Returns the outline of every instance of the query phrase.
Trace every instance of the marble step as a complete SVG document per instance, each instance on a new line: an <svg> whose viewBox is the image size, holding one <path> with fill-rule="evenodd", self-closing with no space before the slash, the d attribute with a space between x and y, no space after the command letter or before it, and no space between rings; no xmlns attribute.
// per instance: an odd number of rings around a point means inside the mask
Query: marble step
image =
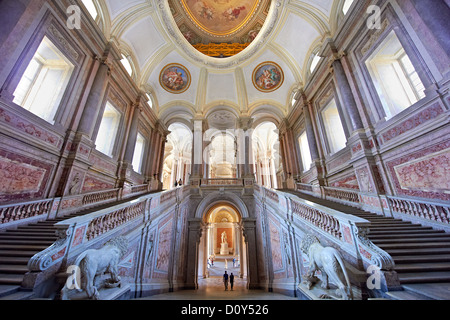
<svg viewBox="0 0 450 320"><path fill-rule="evenodd" d="M26 240L24 239L0 239L0 245L4 244L19 245L24 245L28 244L33 245L47 245L49 246L55 242L51 240L31 239Z"/></svg>
<svg viewBox="0 0 450 320"><path fill-rule="evenodd" d="M44 250L49 247L46 245L31 245L33 244L28 245L24 244L20 245L8 244L0 244L0 251L6 251L10 250L15 251L40 251Z"/></svg>
<svg viewBox="0 0 450 320"><path fill-rule="evenodd" d="M385 244L379 245L379 247L385 250L392 249L427 249L442 248L446 248L450 249L450 243L448 242L437 242L429 243L417 242L415 243L397 243Z"/></svg>
<svg viewBox="0 0 450 320"><path fill-rule="evenodd" d="M32 241L36 240L45 241L55 241L58 239L57 236L53 235L24 235L21 233L13 234L15 233L9 233L7 234L0 234L0 240L25 240Z"/></svg>
<svg viewBox="0 0 450 320"><path fill-rule="evenodd" d="M412 272L410 273L400 273L398 274L401 284L406 284L427 283L441 283L450 282L450 272Z"/></svg>
<svg viewBox="0 0 450 320"><path fill-rule="evenodd" d="M395 270L397 273L426 272L431 272L450 271L450 262L436 262L432 263L422 263L400 264L396 264Z"/></svg>
<svg viewBox="0 0 450 320"><path fill-rule="evenodd" d="M397 243L398 244L403 243L407 244L408 243L418 243L441 242L439 243L445 242L449 244L450 244L450 237L433 237L427 236L429 237L421 237L423 238L415 237L408 238L402 237L403 238L385 239L371 239L374 244L380 246L380 245L393 244Z"/></svg>
<svg viewBox="0 0 450 320"><path fill-rule="evenodd" d="M0 284L5 285L21 285L23 281L23 275L15 274L6 274L0 273Z"/></svg>
<svg viewBox="0 0 450 320"><path fill-rule="evenodd" d="M27 265L8 265L0 264L0 274L22 274L22 275L28 272L29 271Z"/></svg>
<svg viewBox="0 0 450 320"><path fill-rule="evenodd" d="M8 257L2 256L4 257L0 257L0 260L2 264L15 265L27 265L30 259L30 257L18 257L14 256Z"/></svg>
<svg viewBox="0 0 450 320"><path fill-rule="evenodd" d="M369 232L369 237L372 241L377 240L387 240L406 239L415 238L419 239L426 238L430 238L430 237L442 239L450 239L450 234L444 233L446 232L435 232L431 233L427 232L428 233L418 233L396 234L391 234L385 235L383 234L373 235Z"/></svg>
<svg viewBox="0 0 450 320"><path fill-rule="evenodd" d="M50 229L53 230L56 228L52 225L45 225L32 224L25 226L21 226L16 229L19 230L28 230L33 229L46 230Z"/></svg>
<svg viewBox="0 0 450 320"><path fill-rule="evenodd" d="M23 250L19 251L11 250L1 250L0 248L0 260L4 257L28 257L30 258L36 254L40 250Z"/></svg>
<svg viewBox="0 0 450 320"><path fill-rule="evenodd" d="M419 228L417 229L412 229L414 230L406 229L397 229L389 230L385 229L377 230L373 230L371 229L369 234L369 238L376 235L388 236L393 235L410 234L414 233L415 234L429 234L442 233L438 230L434 230Z"/></svg>
<svg viewBox="0 0 450 320"><path fill-rule="evenodd" d="M2 235L8 236L12 235L29 236L56 236L56 230L42 231L22 231L14 230L10 230L1 234Z"/></svg>
<svg viewBox="0 0 450 320"><path fill-rule="evenodd" d="M450 262L450 254L441 254L437 255L421 255L399 256L395 256L394 260L396 264L422 263L441 262Z"/></svg>
<svg viewBox="0 0 450 320"><path fill-rule="evenodd" d="M393 231L397 230L401 231L412 230L432 230L432 228L430 227L424 227L420 225L393 225L391 226L371 226L368 228L372 231Z"/></svg>
<svg viewBox="0 0 450 320"><path fill-rule="evenodd" d="M424 249L412 248L405 248L401 249L385 249L386 253L387 251L393 258L395 262L395 256L406 256L411 255L415 256L422 255L438 255L442 254L445 255L450 254L450 248L428 248Z"/></svg>

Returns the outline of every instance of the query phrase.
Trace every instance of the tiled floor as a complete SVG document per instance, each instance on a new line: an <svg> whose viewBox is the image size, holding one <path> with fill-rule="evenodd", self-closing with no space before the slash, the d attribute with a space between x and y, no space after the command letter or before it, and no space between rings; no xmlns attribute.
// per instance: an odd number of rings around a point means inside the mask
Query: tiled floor
<svg viewBox="0 0 450 320"><path fill-rule="evenodd" d="M246 287L246 279L242 279L238 277L240 267L233 268L232 263L228 262L228 266L225 270L225 262L218 260L214 262L214 267L210 268L210 274L213 277L199 280L199 290L183 290L172 293L166 293L144 298L138 300L298 300L295 298L276 293L271 293L264 290L248 290ZM235 282L234 289L230 291L230 284L226 292L221 275L223 274L226 269L228 274L234 273L235 277Z"/></svg>

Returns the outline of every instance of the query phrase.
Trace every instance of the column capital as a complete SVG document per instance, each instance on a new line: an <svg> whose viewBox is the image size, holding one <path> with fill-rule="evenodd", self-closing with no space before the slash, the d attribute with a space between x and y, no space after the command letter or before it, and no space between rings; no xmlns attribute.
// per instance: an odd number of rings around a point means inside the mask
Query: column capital
<svg viewBox="0 0 450 320"><path fill-rule="evenodd" d="M245 117L241 117L237 119L237 127L240 129L244 129L242 130L246 131L252 128L253 123L254 119L250 117L246 116Z"/></svg>

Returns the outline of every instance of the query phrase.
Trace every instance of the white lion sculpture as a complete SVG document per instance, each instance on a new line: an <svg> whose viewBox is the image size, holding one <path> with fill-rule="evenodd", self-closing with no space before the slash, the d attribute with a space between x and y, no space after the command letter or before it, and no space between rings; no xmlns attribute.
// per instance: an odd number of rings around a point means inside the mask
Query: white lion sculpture
<svg viewBox="0 0 450 320"><path fill-rule="evenodd" d="M128 249L128 240L124 237L119 237L109 241L100 249L96 250L94 249L88 250L79 256L76 261L75 265L79 266L81 275L81 284L80 288L85 291L90 299L99 300L100 296L98 290L95 286L95 277L106 273L110 273L111 277L107 286L110 287L116 287L121 284L121 280L118 274L118 265L120 261L126 253Z"/></svg>
<svg viewBox="0 0 450 320"><path fill-rule="evenodd" d="M323 276L322 281L322 288L328 290L330 289L329 282L335 284L338 288L336 292L342 299L349 300L353 300L353 294L351 289L351 285L344 263L343 259L338 251L331 247L323 247L317 237L307 234L301 243L301 249L309 258L310 264L308 273L305 277L309 290L318 282L318 278L315 277L315 272L320 270Z"/></svg>

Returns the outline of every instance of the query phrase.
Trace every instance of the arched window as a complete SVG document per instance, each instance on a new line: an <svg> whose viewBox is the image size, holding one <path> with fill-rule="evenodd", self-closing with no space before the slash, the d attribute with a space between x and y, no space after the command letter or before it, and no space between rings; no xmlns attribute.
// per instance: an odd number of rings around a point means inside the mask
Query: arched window
<svg viewBox="0 0 450 320"><path fill-rule="evenodd" d="M312 74L318 65L321 59L321 57L316 53L317 54L313 54L313 55L310 66L310 71Z"/></svg>
<svg viewBox="0 0 450 320"><path fill-rule="evenodd" d="M132 66L130 62L130 58L122 54L122 58L121 62L122 64L125 68L128 74L131 76L133 75L133 70Z"/></svg>

